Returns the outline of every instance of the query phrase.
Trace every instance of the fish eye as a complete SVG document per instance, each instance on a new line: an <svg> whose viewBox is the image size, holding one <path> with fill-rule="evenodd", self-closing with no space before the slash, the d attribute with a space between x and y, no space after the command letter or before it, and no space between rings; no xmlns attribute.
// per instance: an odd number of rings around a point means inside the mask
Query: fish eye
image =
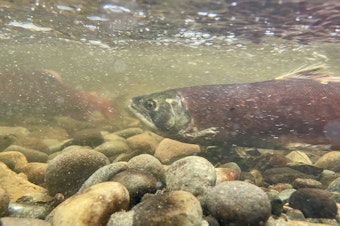
<svg viewBox="0 0 340 226"><path fill-rule="evenodd" d="M151 99L147 100L146 100L144 104L144 107L148 110L155 110L157 106L157 105L156 101L155 101Z"/></svg>

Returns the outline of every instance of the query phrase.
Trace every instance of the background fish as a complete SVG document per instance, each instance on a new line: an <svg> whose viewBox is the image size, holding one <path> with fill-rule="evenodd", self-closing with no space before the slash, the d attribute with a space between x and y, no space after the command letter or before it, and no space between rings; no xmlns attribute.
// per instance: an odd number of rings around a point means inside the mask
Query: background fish
<svg viewBox="0 0 340 226"><path fill-rule="evenodd" d="M143 96L132 98L129 107L137 116L142 121L161 135L186 142L204 144L222 144L261 147L272 147L284 146L292 142L300 142L312 144L340 144L340 80L336 77L330 77L329 73L325 71L323 65L315 65L307 68L303 68L273 80L253 83L197 86L175 89Z"/></svg>
<svg viewBox="0 0 340 226"><path fill-rule="evenodd" d="M0 73L0 110L2 118L6 118L19 115L38 115L48 117L58 115L68 115L77 118L86 118L92 111L99 111L106 117L112 114L113 108L109 100L99 97L95 94L79 90L63 82L61 78L56 72L47 70L41 71L26 72L18 71L14 71L10 73Z"/></svg>

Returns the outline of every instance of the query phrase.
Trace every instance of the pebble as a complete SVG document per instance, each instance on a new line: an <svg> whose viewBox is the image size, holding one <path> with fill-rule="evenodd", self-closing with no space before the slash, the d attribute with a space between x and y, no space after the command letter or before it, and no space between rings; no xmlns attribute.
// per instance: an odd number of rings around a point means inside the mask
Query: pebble
<svg viewBox="0 0 340 226"><path fill-rule="evenodd" d="M323 156L322 156L316 161L315 166L320 167L324 169L330 170L336 172L340 172L340 151L333 151L325 153Z"/></svg>
<svg viewBox="0 0 340 226"><path fill-rule="evenodd" d="M225 182L217 185L206 194L206 201L208 212L219 221L221 225L227 225L231 224L240 225L259 225L264 224L271 214L271 206L267 194L260 188L252 184L241 181L231 181L229 182Z"/></svg>
<svg viewBox="0 0 340 226"><path fill-rule="evenodd" d="M317 188L321 189L323 187L322 183L316 180L312 179L308 179L296 178L293 182L292 184L295 189L304 188Z"/></svg>
<svg viewBox="0 0 340 226"><path fill-rule="evenodd" d="M134 216L135 212L132 210L131 210L127 212L124 211L116 212L111 215L109 220L106 226L134 226L133 221ZM138 224L136 221L136 225Z"/></svg>
<svg viewBox="0 0 340 226"><path fill-rule="evenodd" d="M5 190L1 187L0 188L0 217L4 216L6 214L9 203L9 197Z"/></svg>
<svg viewBox="0 0 340 226"><path fill-rule="evenodd" d="M129 147L124 139L119 139L115 140L114 140L106 142L96 147L95 150L101 153L102 153L109 158L114 158L118 156L119 154L126 153L130 151L130 147Z"/></svg>
<svg viewBox="0 0 340 226"><path fill-rule="evenodd" d="M299 171L305 174L311 175L317 177L323 172L323 169L319 167L312 165L301 163L291 162L293 163L288 163L287 166L288 167L295 170Z"/></svg>
<svg viewBox="0 0 340 226"><path fill-rule="evenodd" d="M293 208L301 210L306 218L335 218L337 214L337 206L334 200L328 192L320 189L312 188L300 188L290 196L289 202L289 206Z"/></svg>
<svg viewBox="0 0 340 226"><path fill-rule="evenodd" d="M303 163L308 165L312 165L312 162L308 156L304 152L300 151L292 151L286 155L286 158L290 159L293 162L299 163Z"/></svg>
<svg viewBox="0 0 340 226"><path fill-rule="evenodd" d="M33 183L38 185L42 185L44 183L46 168L47 170L47 163L31 162L29 163L28 163L22 168L21 172L22 172L27 176L29 181Z"/></svg>
<svg viewBox="0 0 340 226"><path fill-rule="evenodd" d="M149 154L153 155L159 142L158 142L156 138L151 135L150 133L144 132L144 133L132 136L126 139L127 143L133 152L134 151L138 151L138 153L143 154Z"/></svg>
<svg viewBox="0 0 340 226"><path fill-rule="evenodd" d="M14 151L9 151L5 152L0 152L0 162L2 162L6 164L9 168L16 172L20 172L23 167L28 163L26 158L25 155L20 152Z"/></svg>
<svg viewBox="0 0 340 226"><path fill-rule="evenodd" d="M94 148L95 147L103 143L104 141L104 139L100 131L101 130L99 130L95 128L91 128L89 129L84 129L76 132L72 134L73 142L72 140L73 145L89 146Z"/></svg>
<svg viewBox="0 0 340 226"><path fill-rule="evenodd" d="M191 193L184 191L173 191L171 192L162 194L147 198L133 208L134 213L133 220L133 226L150 226L154 225L171 226L185 225L190 226L202 226L202 209L200 203Z"/></svg>
<svg viewBox="0 0 340 226"><path fill-rule="evenodd" d="M62 193L66 198L76 193L82 185L96 170L110 163L107 157L101 153L89 148L77 146L70 146L57 156L49 162L46 170L45 179L46 186L49 192L49 194L53 196L58 193Z"/></svg>
<svg viewBox="0 0 340 226"><path fill-rule="evenodd" d="M11 202L14 202L21 197L28 193L36 193L34 192L43 193L47 193L47 190L44 188L34 184L28 181L26 176L24 176L17 174L8 168L5 164L0 162L0 184L3 189L6 190Z"/></svg>
<svg viewBox="0 0 340 226"><path fill-rule="evenodd" d="M160 160L163 164L170 164L177 160L186 156L188 156L200 153L200 146L195 144L189 144L166 138L161 141L156 149L154 156Z"/></svg>
<svg viewBox="0 0 340 226"><path fill-rule="evenodd" d="M114 181L119 182L125 186L129 192L130 198L130 204L133 205L137 204L140 201L144 194L149 193L155 193L157 189L161 189L161 183L157 183L157 179L151 174L148 172L144 170L138 169L127 169L127 170L120 172L113 176L111 180Z"/></svg>
<svg viewBox="0 0 340 226"><path fill-rule="evenodd" d="M297 178L306 178L313 179L315 178L311 175L308 175L296 170L292 169L288 167L283 167L279 168L274 168L268 169L265 171L264 171L262 175L264 179L264 181L270 184L285 183L291 183Z"/></svg>
<svg viewBox="0 0 340 226"><path fill-rule="evenodd" d="M53 226L68 226L72 225L83 226L97 226L106 225L107 222L111 214L123 210L127 210L129 203L129 194L126 188L122 184L115 182L103 182L90 187L75 195L74 195L63 202L52 211L46 218Z"/></svg>
<svg viewBox="0 0 340 226"><path fill-rule="evenodd" d="M216 181L216 174L214 166L210 162L204 158L196 156L189 156L176 161L170 165L166 173L167 186L167 190L172 191L177 190L181 190L189 192L196 196L202 196L206 193L208 189L215 185Z"/></svg>
<svg viewBox="0 0 340 226"><path fill-rule="evenodd" d="M25 218L7 217L2 217L4 218L0 218L0 225L5 226L50 226L52 225L48 222L44 220L39 219Z"/></svg>
<svg viewBox="0 0 340 226"><path fill-rule="evenodd" d="M254 168L259 170L260 171L264 171L268 169L285 167L290 160L283 155L284 154L279 154L265 153L256 158L253 162Z"/></svg>
<svg viewBox="0 0 340 226"><path fill-rule="evenodd" d="M133 136L144 133L144 130L140 129L142 128L136 127L134 128L129 128L122 130L114 132L113 134L116 135L120 136L124 138L132 137Z"/></svg>
<svg viewBox="0 0 340 226"><path fill-rule="evenodd" d="M81 191L89 187L102 182L108 181L115 175L127 169L128 169L127 163L119 162L118 163L114 163L107 165L104 166L95 171L83 184L79 190L80 191Z"/></svg>
<svg viewBox="0 0 340 226"><path fill-rule="evenodd" d="M327 189L327 191L332 192L340 192L340 177L338 177L338 178L334 180L334 181L330 183Z"/></svg>
<svg viewBox="0 0 340 226"><path fill-rule="evenodd" d="M26 158L28 162L41 162L46 163L48 158L48 155L45 153L28 148L16 145L11 145L5 149L4 152L11 151L15 151L20 152L25 155Z"/></svg>
<svg viewBox="0 0 340 226"><path fill-rule="evenodd" d="M159 160L153 156L148 154L142 154L131 158L128 162L128 167L131 169L141 169L146 171L152 174L157 180L158 181L162 183L160 187L165 187L166 185L166 172L163 166Z"/></svg>
<svg viewBox="0 0 340 226"><path fill-rule="evenodd" d="M216 184L219 184L223 182L228 181L238 180L240 175L239 176L238 172L232 169L228 168L217 168L215 169L216 173Z"/></svg>

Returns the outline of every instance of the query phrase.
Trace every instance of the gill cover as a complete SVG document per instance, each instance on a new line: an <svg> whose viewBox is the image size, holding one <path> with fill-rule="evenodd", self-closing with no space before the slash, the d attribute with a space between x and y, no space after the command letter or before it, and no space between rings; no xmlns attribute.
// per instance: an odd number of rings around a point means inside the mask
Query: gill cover
<svg viewBox="0 0 340 226"><path fill-rule="evenodd" d="M168 91L137 97L132 98L130 108L136 115L140 119L146 124L150 127L157 130L170 133L176 133L182 130L187 128L191 120L190 116L187 111L183 104L181 96L177 94L175 90L170 90L172 91Z"/></svg>

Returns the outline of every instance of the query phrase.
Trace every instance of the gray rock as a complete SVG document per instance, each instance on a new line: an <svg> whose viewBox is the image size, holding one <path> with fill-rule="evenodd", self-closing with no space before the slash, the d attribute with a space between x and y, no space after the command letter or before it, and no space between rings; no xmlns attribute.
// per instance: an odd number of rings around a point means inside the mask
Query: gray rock
<svg viewBox="0 0 340 226"><path fill-rule="evenodd" d="M215 185L216 181L216 174L214 166L210 162L204 158L196 156L190 156L179 160L170 165L166 173L167 187L168 191L180 190L187 191L191 193L196 196L201 196L205 194L208 189Z"/></svg>
<svg viewBox="0 0 340 226"><path fill-rule="evenodd" d="M133 210L135 213L133 217L133 226L150 226L154 225L171 226L185 225L190 226L202 226L202 209L200 203L191 193L183 191L175 191L167 193L160 195L156 195L145 200L144 200L133 208Z"/></svg>
<svg viewBox="0 0 340 226"><path fill-rule="evenodd" d="M83 184L79 190L80 191L81 191L89 187L102 182L109 181L112 177L118 173L127 169L128 167L126 163L118 162L119 163L114 163L107 165L104 166L95 171Z"/></svg>
<svg viewBox="0 0 340 226"><path fill-rule="evenodd" d="M297 190L295 189L290 188L280 191L278 195L277 194L277 198L278 198L284 203L288 203L290 196Z"/></svg>
<svg viewBox="0 0 340 226"><path fill-rule="evenodd" d="M145 170L139 169L128 169L126 170L121 172L117 174L112 177L112 181L120 182L122 184L126 187L129 192L130 198L130 204L132 205L136 204L140 201L144 194L149 193L155 193L157 189L160 189L159 183L157 183L157 179L150 173Z"/></svg>
<svg viewBox="0 0 340 226"><path fill-rule="evenodd" d="M46 171L45 178L46 186L49 192L49 194L53 196L58 193L62 193L66 197L70 196L77 192L82 185L96 170L105 165L109 164L108 158L104 155L98 152L91 149L77 146L71 146L65 149L69 151L64 151L49 162Z"/></svg>
<svg viewBox="0 0 340 226"><path fill-rule="evenodd" d="M21 203L10 203L8 207L7 216L11 217L30 218L34 218L45 219L46 215L47 216L50 211L49 207L44 205L29 204Z"/></svg>
<svg viewBox="0 0 340 226"><path fill-rule="evenodd" d="M165 187L166 183L166 172L163 166L159 160L153 156L148 154L142 154L131 158L128 162L128 167L131 169L142 169L152 174L157 180L161 182L161 187Z"/></svg>
<svg viewBox="0 0 340 226"><path fill-rule="evenodd" d="M206 195L206 202L209 213L219 221L221 225L227 225L231 224L240 225L260 225L265 223L269 217L271 212L271 206L267 194L260 188L252 184L241 181L231 181L229 182L225 182L218 185L211 189Z"/></svg>
<svg viewBox="0 0 340 226"><path fill-rule="evenodd" d="M340 177L339 177L336 179L328 186L327 191L332 192L340 192Z"/></svg>
<svg viewBox="0 0 340 226"><path fill-rule="evenodd" d="M337 214L337 206L335 201L328 192L320 189L310 188L300 188L290 196L289 202L289 206L293 208L301 210L306 218L335 218Z"/></svg>
<svg viewBox="0 0 340 226"><path fill-rule="evenodd" d="M133 220L134 212L135 211L131 210L127 212L123 211L118 212L114 213L111 215L109 220L106 226L132 226L133 224Z"/></svg>

